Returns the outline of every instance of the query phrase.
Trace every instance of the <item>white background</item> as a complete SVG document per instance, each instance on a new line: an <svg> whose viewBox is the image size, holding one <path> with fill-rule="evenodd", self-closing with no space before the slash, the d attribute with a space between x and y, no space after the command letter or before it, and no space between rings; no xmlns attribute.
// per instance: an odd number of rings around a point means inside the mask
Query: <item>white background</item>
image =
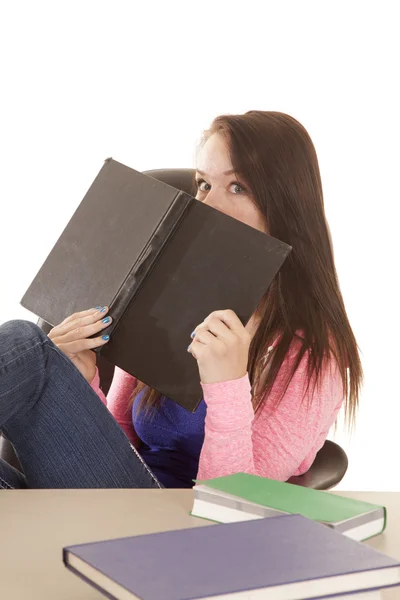
<svg viewBox="0 0 400 600"><path fill-rule="evenodd" d="M0 120L1 291L0 300L0 323L12 318L37 319L19 306L18 302L105 160L109 156L137 169L193 166L195 146L203 129L221 112L243 112L250 109L277 110L290 113L306 126L317 148L324 187L326 209L333 236L338 273L348 313L362 352L365 380L355 433L350 437L340 424L335 438L349 454L349 468L340 489L400 490L399 449L400 430L399 353L399 252L397 242L399 203L399 73L400 43L394 2L283 1L137 2L81 0L77 2L0 2Z"/></svg>

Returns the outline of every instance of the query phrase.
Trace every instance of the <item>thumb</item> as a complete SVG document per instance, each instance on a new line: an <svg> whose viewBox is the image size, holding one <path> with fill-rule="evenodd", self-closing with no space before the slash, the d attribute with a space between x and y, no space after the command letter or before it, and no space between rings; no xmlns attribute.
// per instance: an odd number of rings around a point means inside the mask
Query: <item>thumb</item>
<svg viewBox="0 0 400 600"><path fill-rule="evenodd" d="M251 338L253 338L257 330L261 320L261 318L255 314L253 314L248 322L245 327L246 331L250 334Z"/></svg>

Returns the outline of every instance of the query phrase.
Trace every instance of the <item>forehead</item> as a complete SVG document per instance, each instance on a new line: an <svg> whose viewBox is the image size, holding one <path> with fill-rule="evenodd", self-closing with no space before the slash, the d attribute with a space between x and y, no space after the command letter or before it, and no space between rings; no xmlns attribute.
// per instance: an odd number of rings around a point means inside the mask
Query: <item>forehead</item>
<svg viewBox="0 0 400 600"><path fill-rule="evenodd" d="M218 134L213 134L200 149L197 156L196 165L197 170L201 171L210 176L221 176L224 172L232 169L231 159L230 159L228 146L224 138Z"/></svg>

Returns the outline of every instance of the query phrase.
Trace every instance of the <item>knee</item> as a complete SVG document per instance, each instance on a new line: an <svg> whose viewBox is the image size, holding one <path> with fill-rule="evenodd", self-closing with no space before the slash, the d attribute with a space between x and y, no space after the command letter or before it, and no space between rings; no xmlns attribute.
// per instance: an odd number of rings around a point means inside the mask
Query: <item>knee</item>
<svg viewBox="0 0 400 600"><path fill-rule="evenodd" d="M13 338L16 343L23 342L34 339L40 341L45 340L47 337L43 330L36 324L32 322L24 320L12 320L1 325L1 329L3 333L7 334Z"/></svg>

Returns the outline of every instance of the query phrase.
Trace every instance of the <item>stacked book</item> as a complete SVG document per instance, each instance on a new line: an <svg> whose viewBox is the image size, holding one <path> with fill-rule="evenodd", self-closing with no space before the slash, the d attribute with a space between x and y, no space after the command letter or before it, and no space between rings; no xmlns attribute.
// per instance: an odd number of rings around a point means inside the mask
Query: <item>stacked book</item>
<svg viewBox="0 0 400 600"><path fill-rule="evenodd" d="M236 474L196 483L194 490L194 503L191 515L222 523L259 519L280 515L297 513L335 529L345 535L359 541L365 540L382 532L386 525L386 511L385 507L335 495L322 491L243 473Z"/></svg>
<svg viewBox="0 0 400 600"><path fill-rule="evenodd" d="M222 600L298 600L335 597L351 600L379 600L381 589L400 585L400 563L371 548L336 531L301 515L282 515L276 517L218 525L179 530L98 542L64 548L64 562L69 569L110 598L121 600L189 600L215 598Z"/></svg>

